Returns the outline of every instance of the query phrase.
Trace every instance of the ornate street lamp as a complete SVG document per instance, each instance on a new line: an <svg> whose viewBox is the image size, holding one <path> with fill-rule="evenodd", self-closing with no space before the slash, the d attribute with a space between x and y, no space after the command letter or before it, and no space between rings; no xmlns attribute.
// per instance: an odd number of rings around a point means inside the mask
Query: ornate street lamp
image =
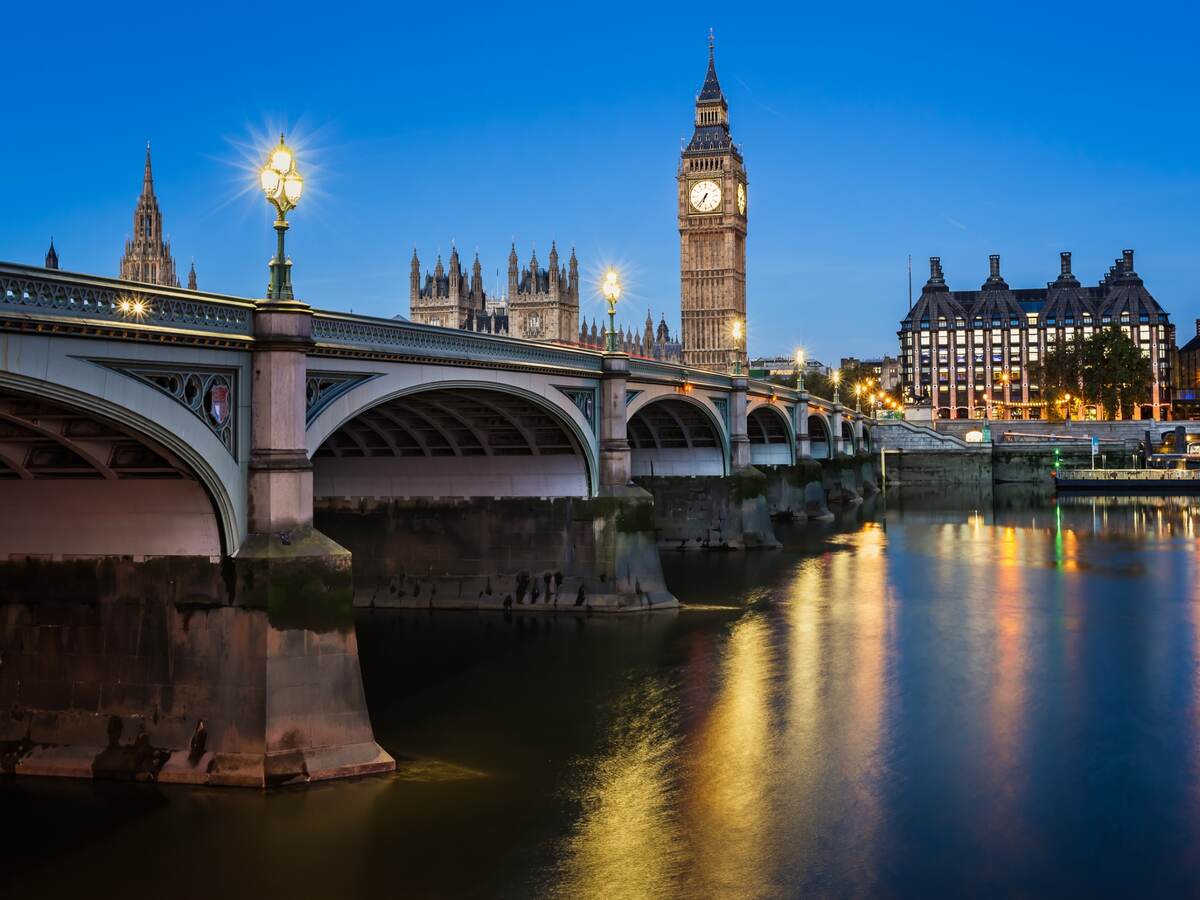
<svg viewBox="0 0 1200 900"><path fill-rule="evenodd" d="M731 331L734 345L734 360L733 375L738 376L742 375L741 366L741 349L744 330L743 322L739 319L734 319L731 327Z"/></svg>
<svg viewBox="0 0 1200 900"><path fill-rule="evenodd" d="M621 286L618 274L614 268L608 268L601 286L601 291L608 304L609 328L606 337L606 350L611 353L617 351L615 324L615 317L616 305L621 293Z"/></svg>
<svg viewBox="0 0 1200 900"><path fill-rule="evenodd" d="M275 300L294 300L290 276L291 261L285 257L285 233L289 226L286 220L287 213L296 207L303 191L303 180L297 169L293 152L286 146L282 132L279 145L272 150L260 171L260 186L267 199L278 211L274 227L277 232L277 249L275 257L269 263L271 278L267 298Z"/></svg>
<svg viewBox="0 0 1200 900"><path fill-rule="evenodd" d="M833 403L837 404L840 402L839 395L839 387L841 379L841 374L840 369L834 369L830 375L834 388Z"/></svg>
<svg viewBox="0 0 1200 900"><path fill-rule="evenodd" d="M856 398L856 412L861 414L861 398L864 387L861 381L855 385L854 391Z"/></svg>
<svg viewBox="0 0 1200 900"><path fill-rule="evenodd" d="M795 353L795 357L797 368L797 384L796 388L799 393L805 391L804 384L804 376L805 354L803 348L798 348Z"/></svg>

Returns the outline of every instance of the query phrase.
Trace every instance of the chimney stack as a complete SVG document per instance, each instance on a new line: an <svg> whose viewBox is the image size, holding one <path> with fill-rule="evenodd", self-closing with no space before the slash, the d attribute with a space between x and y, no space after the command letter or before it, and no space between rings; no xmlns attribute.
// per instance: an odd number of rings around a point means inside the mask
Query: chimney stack
<svg viewBox="0 0 1200 900"><path fill-rule="evenodd" d="M1061 275L1065 278L1071 277L1072 273L1071 268L1071 257L1072 255L1070 251L1060 252L1060 259Z"/></svg>
<svg viewBox="0 0 1200 900"><path fill-rule="evenodd" d="M930 268L930 281L935 282L940 282L944 279L940 261L940 257L934 256L929 258Z"/></svg>
<svg viewBox="0 0 1200 900"><path fill-rule="evenodd" d="M1131 249L1125 249L1123 252L1123 260L1125 271L1130 273L1133 272L1133 259L1134 251Z"/></svg>
<svg viewBox="0 0 1200 900"><path fill-rule="evenodd" d="M1196 332L1198 337L1200 337L1200 318L1196 319Z"/></svg>
<svg viewBox="0 0 1200 900"><path fill-rule="evenodd" d="M1000 256L997 254L991 254L989 257L989 265L990 269L989 274L990 278L997 279L1000 277Z"/></svg>

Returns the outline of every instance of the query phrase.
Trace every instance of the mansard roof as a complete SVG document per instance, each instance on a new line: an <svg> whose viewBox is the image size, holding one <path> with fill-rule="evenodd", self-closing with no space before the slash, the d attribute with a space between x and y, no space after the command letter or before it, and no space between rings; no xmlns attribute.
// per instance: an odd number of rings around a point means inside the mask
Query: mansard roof
<svg viewBox="0 0 1200 900"><path fill-rule="evenodd" d="M1054 281L1049 283L1046 292L1046 300L1040 311L1040 320L1046 322L1052 318L1057 321L1093 313L1095 304L1088 291L1080 283L1071 270L1071 254L1065 251L1061 255L1061 269L1059 277Z"/></svg>
<svg viewBox="0 0 1200 900"><path fill-rule="evenodd" d="M1115 320L1127 312L1132 320L1139 320L1142 315L1146 315L1151 324L1157 324L1161 316L1165 319L1166 314L1158 303L1145 288L1143 281L1133 269L1133 250L1125 250L1122 258L1118 259L1102 283L1107 289L1101 308L1101 314L1111 316Z"/></svg>
<svg viewBox="0 0 1200 900"><path fill-rule="evenodd" d="M1026 327L1025 311L1020 305L1007 283L1000 274L999 265L1000 259L998 255L993 255L989 258L990 273L972 302L966 305L971 317L982 317L986 319L1004 318L1019 318L1020 327Z"/></svg>
<svg viewBox="0 0 1200 900"><path fill-rule="evenodd" d="M1037 315L1041 324L1054 317L1059 325L1069 318L1090 315L1098 326L1106 316L1118 324L1123 314L1128 314L1128 321L1152 324L1169 323L1169 315L1146 289L1142 280L1133 269L1133 250L1127 250L1097 286L1083 286L1070 270L1070 252L1061 254L1062 271L1057 279L1043 288L1010 288L999 273L999 257L991 257L991 273L978 291L951 291L944 280L939 257L930 257L931 275L916 303L902 321L902 330L919 328L921 322L928 321L933 328L942 317L951 328L959 316L970 326L974 319L1010 321L1017 318L1019 328L1028 327L1028 313Z"/></svg>
<svg viewBox="0 0 1200 900"><path fill-rule="evenodd" d="M930 257L930 276L923 288L920 296L905 318L904 323L919 322L925 320L936 323L939 318L945 318L952 324L956 317L965 317L966 313L959 299L950 292L945 282L939 257Z"/></svg>
<svg viewBox="0 0 1200 900"><path fill-rule="evenodd" d="M727 124L715 124L711 125L697 126L685 152L701 152L717 150L732 150L736 152Z"/></svg>

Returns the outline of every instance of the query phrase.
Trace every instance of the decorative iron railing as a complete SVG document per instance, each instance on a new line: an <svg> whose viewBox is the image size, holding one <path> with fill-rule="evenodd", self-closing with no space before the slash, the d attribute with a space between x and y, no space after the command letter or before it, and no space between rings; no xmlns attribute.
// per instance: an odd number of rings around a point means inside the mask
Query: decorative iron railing
<svg viewBox="0 0 1200 900"><path fill-rule="evenodd" d="M557 346L550 344L388 319L323 311L316 311L313 324L313 337L319 347L368 350L401 356L485 363L490 362L521 364L598 373L601 369L602 354L596 351Z"/></svg>
<svg viewBox="0 0 1200 900"><path fill-rule="evenodd" d="M254 302L241 299L171 288L5 263L0 263L0 315L89 321L122 325L252 337Z"/></svg>

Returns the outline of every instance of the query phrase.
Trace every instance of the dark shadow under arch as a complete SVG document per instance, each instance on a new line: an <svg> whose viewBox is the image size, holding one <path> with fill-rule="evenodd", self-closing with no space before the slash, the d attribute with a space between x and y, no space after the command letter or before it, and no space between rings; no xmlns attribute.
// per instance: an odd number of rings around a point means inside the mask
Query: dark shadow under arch
<svg viewBox="0 0 1200 900"><path fill-rule="evenodd" d="M810 413L808 420L808 430L811 456L815 459L828 459L833 457L830 425L822 415Z"/></svg>
<svg viewBox="0 0 1200 900"><path fill-rule="evenodd" d="M230 553L233 542L222 521L221 507L195 469L176 452L136 429L132 414L122 421L83 406L0 383L0 506L6 511L0 524L0 559L13 555L88 556L215 556Z"/></svg>
<svg viewBox="0 0 1200 900"><path fill-rule="evenodd" d="M592 474L587 454L569 421L559 411L511 391L477 386L448 386L404 391L358 412L334 429L314 454L314 495L321 497L358 496L589 496Z"/></svg>
<svg viewBox="0 0 1200 900"><path fill-rule="evenodd" d="M728 473L728 451L722 428L702 402L680 395L665 395L648 402L631 415L627 424L627 435L631 450L633 476L658 475L690 476L709 475L723 475Z"/></svg>

